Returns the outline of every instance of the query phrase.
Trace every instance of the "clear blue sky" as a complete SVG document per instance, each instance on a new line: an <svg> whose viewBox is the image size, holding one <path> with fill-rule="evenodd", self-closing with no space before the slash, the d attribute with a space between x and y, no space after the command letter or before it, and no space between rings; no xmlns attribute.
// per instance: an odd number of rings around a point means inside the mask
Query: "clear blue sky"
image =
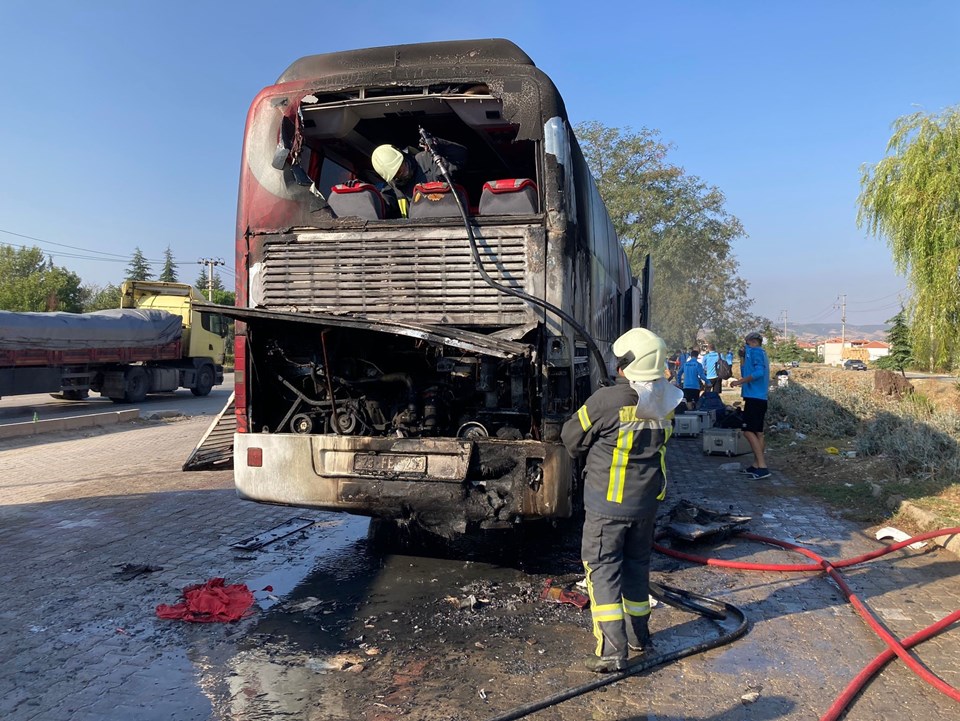
<svg viewBox="0 0 960 721"><path fill-rule="evenodd" d="M754 311L776 320L785 309L791 322L837 321L836 299L846 293L848 324L881 322L895 313L906 281L894 272L886 243L865 236L854 223L861 166L883 158L893 119L918 110L936 111L958 102L960 3L952 2L661 2L517 2L504 4L351 2L339 3L46 1L5 0L0 6L0 98L0 229L82 249L38 244L90 283L119 282L135 245L157 260L169 243L187 281L196 279L198 256L221 256L231 265L237 182L244 116L253 96L299 56L375 45L476 37L507 37L521 46L557 82L572 121L597 120L609 126L657 129L675 148L670 160L726 192L729 211L741 219L750 237L736 242L735 252L755 303ZM37 244L5 232L0 242Z"/></svg>

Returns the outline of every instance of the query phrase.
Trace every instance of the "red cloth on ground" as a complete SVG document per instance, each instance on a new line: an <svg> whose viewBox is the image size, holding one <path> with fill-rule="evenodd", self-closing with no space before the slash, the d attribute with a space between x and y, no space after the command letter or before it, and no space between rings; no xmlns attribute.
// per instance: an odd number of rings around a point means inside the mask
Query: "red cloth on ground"
<svg viewBox="0 0 960 721"><path fill-rule="evenodd" d="M239 620L247 614L254 601L254 596L245 584L224 585L225 578L213 578L204 583L186 587L183 591L183 602L173 605L161 604L156 607L156 614L159 618L197 622L226 622Z"/></svg>

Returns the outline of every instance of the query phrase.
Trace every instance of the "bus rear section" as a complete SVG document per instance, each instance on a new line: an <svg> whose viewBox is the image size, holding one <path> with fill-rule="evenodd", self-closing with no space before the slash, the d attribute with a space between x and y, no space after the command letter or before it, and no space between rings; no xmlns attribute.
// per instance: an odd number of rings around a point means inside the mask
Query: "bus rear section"
<svg viewBox="0 0 960 721"><path fill-rule="evenodd" d="M335 510L410 522L444 533L511 526L526 519L570 516L577 497L572 464L559 441L559 427L608 373L609 343L635 320L636 292L623 254L568 126L553 85L516 46L502 40L382 48L303 58L256 98L248 117L238 215L237 290L236 391L235 479L239 495L252 500ZM407 217L387 217L369 155L379 144L414 145L420 130L467 147L468 161L456 179L468 221L441 188L421 188ZM502 287L519 289L535 302L503 292Z"/></svg>

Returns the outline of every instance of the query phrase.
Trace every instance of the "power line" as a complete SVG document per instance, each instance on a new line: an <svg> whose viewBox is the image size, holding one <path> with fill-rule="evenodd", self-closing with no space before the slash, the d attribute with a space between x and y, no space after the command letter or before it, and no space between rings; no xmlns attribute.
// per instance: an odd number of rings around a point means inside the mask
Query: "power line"
<svg viewBox="0 0 960 721"><path fill-rule="evenodd" d="M907 291L906 286L900 290L872 300L860 301L849 301L849 304L866 304L875 302L889 298L894 296L899 295Z"/></svg>
<svg viewBox="0 0 960 721"><path fill-rule="evenodd" d="M824 309L818 313L810 320L804 321L800 321L800 323L815 323L825 319L828 315L832 314L835 309L835 305L832 303Z"/></svg>
<svg viewBox="0 0 960 721"><path fill-rule="evenodd" d="M80 251L88 255L55 251L50 251L40 247L40 250L45 250L47 255L66 258L121 263L127 263L132 259L132 253L127 255L85 248L56 242L0 228L0 233L10 235L39 243ZM144 258L145 262L151 265L161 265L166 263L166 259L156 259ZM0 245L6 245L17 248L24 249L31 247L23 244L7 243L0 241ZM173 265L191 265L196 261L186 261L174 260Z"/></svg>
<svg viewBox="0 0 960 721"><path fill-rule="evenodd" d="M129 260L129 256L124 256L120 254L101 251L75 246L55 242L3 229L0 229L0 233L11 235L40 243L78 250L87 253L92 253L115 257L124 259L124 261ZM149 261L152 262L164 262L162 261Z"/></svg>

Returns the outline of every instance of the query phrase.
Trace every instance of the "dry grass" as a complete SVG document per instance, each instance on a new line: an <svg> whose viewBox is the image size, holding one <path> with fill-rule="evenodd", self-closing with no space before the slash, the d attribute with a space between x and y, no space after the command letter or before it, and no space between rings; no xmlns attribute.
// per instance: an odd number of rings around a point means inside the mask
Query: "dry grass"
<svg viewBox="0 0 960 721"><path fill-rule="evenodd" d="M916 392L898 400L873 392L873 372L854 372L814 366L792 372L789 386L771 391L769 423L787 422L791 430L768 435L775 459L786 463L790 473L805 489L830 503L852 518L872 522L889 521L903 499L942 517L945 526L956 525L960 513L960 393L954 383L930 380L915 384ZM856 451L854 458L829 454L827 448ZM798 439L794 430L806 434L807 439Z"/></svg>

